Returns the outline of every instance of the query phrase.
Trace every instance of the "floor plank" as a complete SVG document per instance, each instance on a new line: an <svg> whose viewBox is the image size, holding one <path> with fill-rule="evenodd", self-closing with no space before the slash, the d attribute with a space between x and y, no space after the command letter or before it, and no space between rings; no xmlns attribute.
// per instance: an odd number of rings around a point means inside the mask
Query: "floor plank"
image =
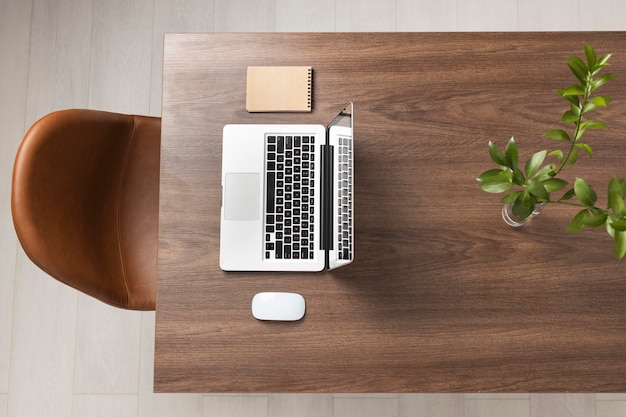
<svg viewBox="0 0 626 417"><path fill-rule="evenodd" d="M595 412L595 396L592 394L532 394L530 397L530 411L532 417L539 417L546 416L555 417L586 417L593 416Z"/></svg>
<svg viewBox="0 0 626 417"><path fill-rule="evenodd" d="M269 397L269 417L289 417L293 416L306 417L333 417L333 394L271 394Z"/></svg>
<svg viewBox="0 0 626 417"><path fill-rule="evenodd" d="M46 0L33 0L33 7L27 99L26 126L30 126L39 118L55 110L87 106L89 91L89 76L92 0L60 0L53 2Z"/></svg>
<svg viewBox="0 0 626 417"><path fill-rule="evenodd" d="M122 417L132 417L137 415L137 397L133 395L75 395L73 403L73 416L76 417L88 416L93 417L107 417L111 416Z"/></svg>
<svg viewBox="0 0 626 417"><path fill-rule="evenodd" d="M71 415L73 394L73 370L76 342L77 292L43 273L20 251L17 267L13 338L10 376L9 403L8 412L9 416L33 416L64 417Z"/></svg>
<svg viewBox="0 0 626 417"><path fill-rule="evenodd" d="M258 417L268 417L268 397L256 395L241 395L229 395L223 396L217 395L205 396L203 410L205 417L215 416L226 417L237 417L241 416Z"/></svg>
<svg viewBox="0 0 626 417"><path fill-rule="evenodd" d="M390 395L377 396L375 395L365 395L361 396L355 395L336 395L334 401L334 417L398 417L398 396Z"/></svg>
<svg viewBox="0 0 626 417"><path fill-rule="evenodd" d="M19 2L7 0L1 0L0 6L0 60L2 64L0 74L0 121L0 150L0 217L0 288L0 333L6 337L0 337L0 393L7 393L9 388L9 371L13 310L13 300L15 276L15 265L18 245L13 226L10 207L11 180L14 157L24 132L24 125L26 106L26 97L30 36L30 29L32 2L28 0Z"/></svg>
<svg viewBox="0 0 626 417"><path fill-rule="evenodd" d="M362 0L336 0L336 31L343 32L390 32L396 30L396 1Z"/></svg>
<svg viewBox="0 0 626 417"><path fill-rule="evenodd" d="M423 0L397 0L397 31L410 31L425 32L436 31L441 32L456 31L458 26L457 17L457 0L441 0L437 1Z"/></svg>
<svg viewBox="0 0 626 417"><path fill-rule="evenodd" d="M401 394L399 397L399 417L427 416L448 417L464 417L464 398L463 394Z"/></svg>
<svg viewBox="0 0 626 417"><path fill-rule="evenodd" d="M94 0L93 15L93 30L91 48L90 84L89 104L90 108L122 113L141 114L149 114L152 37L152 17L153 13L152 0Z"/></svg>
<svg viewBox="0 0 626 417"><path fill-rule="evenodd" d="M75 369L74 376L74 393L81 394L137 394L139 375L141 313L112 307L86 295L80 294L78 308Z"/></svg>
<svg viewBox="0 0 626 417"><path fill-rule="evenodd" d="M574 31L578 30L580 26L580 17L578 5L570 0L552 0L547 2L540 0L527 0L518 3L519 11L519 31L529 30L536 31L540 30L561 31L569 30Z"/></svg>
<svg viewBox="0 0 626 417"><path fill-rule="evenodd" d="M216 32L270 32L275 30L275 5L274 0L215 0L215 25L214 27Z"/></svg>
<svg viewBox="0 0 626 417"><path fill-rule="evenodd" d="M465 417L530 417L529 404L529 400L501 399L465 399Z"/></svg>
<svg viewBox="0 0 626 417"><path fill-rule="evenodd" d="M276 0L276 12L275 31L280 32L331 32L335 30L336 19L335 18L335 0L304 0L296 2L289 0Z"/></svg>
<svg viewBox="0 0 626 417"><path fill-rule="evenodd" d="M489 32L496 31L517 31L519 24L518 19L517 0L482 0L478 2L471 0L457 0L457 10L458 30L463 31L485 31Z"/></svg>

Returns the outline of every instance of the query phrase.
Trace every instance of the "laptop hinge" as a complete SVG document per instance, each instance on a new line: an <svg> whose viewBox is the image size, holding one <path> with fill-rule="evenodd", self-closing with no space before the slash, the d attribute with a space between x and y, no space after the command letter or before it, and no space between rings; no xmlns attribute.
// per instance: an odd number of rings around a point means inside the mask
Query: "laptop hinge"
<svg viewBox="0 0 626 417"><path fill-rule="evenodd" d="M321 187L322 191L321 200L321 232L320 245L321 249L326 251L326 260L328 265L328 251L333 249L333 224L332 220L333 184L333 146L329 145L321 145L321 151L322 159L321 164L322 182Z"/></svg>

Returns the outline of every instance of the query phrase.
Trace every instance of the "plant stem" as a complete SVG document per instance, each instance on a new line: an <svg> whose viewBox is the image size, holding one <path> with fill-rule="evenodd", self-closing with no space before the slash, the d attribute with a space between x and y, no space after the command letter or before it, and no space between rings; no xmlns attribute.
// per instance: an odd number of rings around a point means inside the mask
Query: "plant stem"
<svg viewBox="0 0 626 417"><path fill-rule="evenodd" d="M582 104L579 103L580 112L577 119L575 123L575 127L574 134L569 150L566 157L562 160L560 165L554 175L556 177L567 164L578 140L578 135L580 130L580 126L582 122L583 111L588 101L588 98L590 94L590 81L591 75L588 75L587 80L585 84L585 89Z"/></svg>
<svg viewBox="0 0 626 417"><path fill-rule="evenodd" d="M554 201L553 200L549 200L548 203L553 204L558 204L571 206L576 207L580 207L585 208L588 207L583 204L558 200Z"/></svg>

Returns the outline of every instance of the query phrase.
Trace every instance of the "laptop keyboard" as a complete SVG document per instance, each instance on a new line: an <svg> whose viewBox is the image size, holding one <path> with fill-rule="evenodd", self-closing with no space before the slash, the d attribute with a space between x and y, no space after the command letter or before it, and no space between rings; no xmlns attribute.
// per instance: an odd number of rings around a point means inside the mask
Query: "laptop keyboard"
<svg viewBox="0 0 626 417"><path fill-rule="evenodd" d="M267 135L266 140L266 207L265 230L265 259L270 260L297 259L313 259L315 246L314 209L315 202L314 187L316 179L314 175L315 160L314 147L315 140L314 136L299 135Z"/></svg>
<svg viewBox="0 0 626 417"><path fill-rule="evenodd" d="M352 186L353 182L352 149L352 142L351 138L343 137L339 137L339 143L337 151L338 157L337 199L338 207L337 239L338 247L338 258L341 260L351 260L353 251L352 220L352 209L353 193Z"/></svg>

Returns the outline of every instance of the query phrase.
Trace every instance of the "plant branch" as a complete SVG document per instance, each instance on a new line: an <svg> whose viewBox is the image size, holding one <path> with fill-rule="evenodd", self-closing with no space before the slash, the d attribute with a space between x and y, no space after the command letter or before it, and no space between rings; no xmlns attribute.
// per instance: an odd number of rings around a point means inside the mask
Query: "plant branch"
<svg viewBox="0 0 626 417"><path fill-rule="evenodd" d="M591 75L588 73L587 78L585 85L585 89L582 104L578 105L580 111L576 120L575 125L574 135L570 142L570 147L566 157L562 159L559 168L555 171L554 176L555 177L559 174L568 163L575 148L576 143L578 142L580 129L584 112L584 109L588 101L590 93Z"/></svg>

